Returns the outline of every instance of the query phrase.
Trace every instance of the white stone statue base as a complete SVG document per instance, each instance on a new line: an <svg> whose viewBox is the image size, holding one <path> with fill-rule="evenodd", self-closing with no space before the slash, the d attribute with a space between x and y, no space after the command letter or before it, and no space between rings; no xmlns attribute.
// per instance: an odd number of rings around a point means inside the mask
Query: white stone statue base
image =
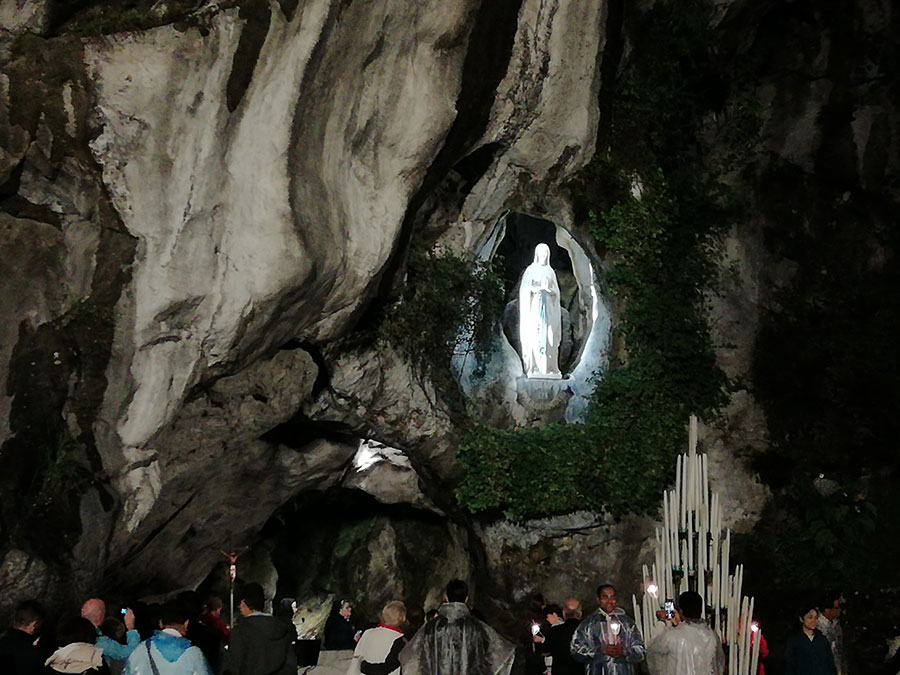
<svg viewBox="0 0 900 675"><path fill-rule="evenodd" d="M561 373L544 373L534 372L528 374L526 378L533 380L558 380L563 379Z"/></svg>

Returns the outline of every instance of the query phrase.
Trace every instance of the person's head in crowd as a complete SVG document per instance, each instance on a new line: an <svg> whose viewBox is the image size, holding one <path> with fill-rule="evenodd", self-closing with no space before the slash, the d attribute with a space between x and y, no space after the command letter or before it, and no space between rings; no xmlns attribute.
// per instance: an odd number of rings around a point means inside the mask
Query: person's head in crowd
<svg viewBox="0 0 900 675"><path fill-rule="evenodd" d="M811 636L817 628L818 622L818 609L813 605L808 603L801 606L796 615L797 615L802 630Z"/></svg>
<svg viewBox="0 0 900 675"><path fill-rule="evenodd" d="M445 593L446 602L455 602L464 603L468 600L469 594L468 586L465 581L458 579L452 579L447 585Z"/></svg>
<svg viewBox="0 0 900 675"><path fill-rule="evenodd" d="M403 602L396 600L385 605L381 612L380 617L382 623L389 626L398 627L406 621L407 611Z"/></svg>
<svg viewBox="0 0 900 675"><path fill-rule="evenodd" d="M606 614L611 614L617 609L617 599L615 587L609 584L601 584L597 589L597 600L600 607Z"/></svg>
<svg viewBox="0 0 900 675"><path fill-rule="evenodd" d="M98 627L101 625L106 615L106 609L104 601L98 598L90 598L82 604L81 612L81 616L91 622L93 626Z"/></svg>
<svg viewBox="0 0 900 675"><path fill-rule="evenodd" d="M242 615L247 616L255 612L263 612L265 605L265 598L263 589L261 585L257 583L247 583L242 588L239 599L239 608Z"/></svg>
<svg viewBox="0 0 900 675"><path fill-rule="evenodd" d="M190 590L186 590L181 592L177 595L177 599L186 609L190 613L190 617L193 618L199 617L203 610L203 604L199 595L196 591Z"/></svg>
<svg viewBox="0 0 900 675"><path fill-rule="evenodd" d="M567 620L572 619L576 619L580 620L582 617L582 612L580 602L575 598L570 597L565 601L563 609L563 618Z"/></svg>
<svg viewBox="0 0 900 675"><path fill-rule="evenodd" d="M220 616L224 606L222 599L215 595L209 595L204 603L203 608L204 613L210 614L214 616Z"/></svg>
<svg viewBox="0 0 900 675"><path fill-rule="evenodd" d="M412 605L407 607L407 614L406 619L409 630L409 637L425 624L425 613L424 608L420 605Z"/></svg>
<svg viewBox="0 0 900 675"><path fill-rule="evenodd" d="M75 643L80 643L95 644L97 636L96 630L92 622L85 617L72 615L67 615L60 619L56 628L56 639L58 647L63 647Z"/></svg>
<svg viewBox="0 0 900 675"><path fill-rule="evenodd" d="M678 608L682 616L686 620L698 620L702 617L703 604L703 600L699 593L695 591L687 591L680 594L678 598Z"/></svg>
<svg viewBox="0 0 900 675"><path fill-rule="evenodd" d="M105 618L100 627L101 633L117 642L124 644L123 641L127 633L127 629L123 621L117 617L113 616L110 616Z"/></svg>
<svg viewBox="0 0 900 675"><path fill-rule="evenodd" d="M38 635L46 615L42 606L36 600L27 600L18 604L14 613L11 626L16 629L31 635Z"/></svg>
<svg viewBox="0 0 900 675"><path fill-rule="evenodd" d="M159 625L161 629L173 629L178 631L183 637L187 632L188 626L192 617L192 608L180 600L176 599L162 605L159 614Z"/></svg>
<svg viewBox="0 0 900 675"><path fill-rule="evenodd" d="M833 621L837 619L841 616L842 608L842 597L840 593L826 593L821 600L819 609L821 615L825 616L828 620Z"/></svg>
<svg viewBox="0 0 900 675"><path fill-rule="evenodd" d="M563 614L562 608L558 605L552 603L545 605L543 611L546 622L553 626L563 623L562 613Z"/></svg>
<svg viewBox="0 0 900 675"><path fill-rule="evenodd" d="M352 605L350 601L345 599L340 601L339 606L338 612L341 617L349 621L350 617L352 613Z"/></svg>
<svg viewBox="0 0 900 675"><path fill-rule="evenodd" d="M535 592L529 598L529 609L532 614L541 615L545 606L544 596L539 592Z"/></svg>

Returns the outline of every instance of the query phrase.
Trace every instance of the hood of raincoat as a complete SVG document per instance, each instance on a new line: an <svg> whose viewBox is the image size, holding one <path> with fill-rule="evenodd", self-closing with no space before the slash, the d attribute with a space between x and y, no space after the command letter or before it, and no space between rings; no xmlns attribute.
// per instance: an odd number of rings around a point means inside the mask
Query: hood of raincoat
<svg viewBox="0 0 900 675"><path fill-rule="evenodd" d="M713 629L700 622L687 621L673 628L668 628L651 641L647 649L647 661L651 675L668 675L678 673L724 673L724 655L720 640Z"/></svg>
<svg viewBox="0 0 900 675"><path fill-rule="evenodd" d="M184 652L193 645L187 638L158 631L151 638L151 643L169 663L173 663L179 659Z"/></svg>
<svg viewBox="0 0 900 675"><path fill-rule="evenodd" d="M88 670L99 668L102 664L102 650L90 644L82 642L76 642L60 648L53 653L44 664L51 667L54 671L62 673L83 673Z"/></svg>
<svg viewBox="0 0 900 675"><path fill-rule="evenodd" d="M437 617L423 626L400 654L403 675L458 675L462 673L469 675L495 675L499 673L508 673L514 657L514 646L481 621L471 615L465 603L445 603L439 608Z"/></svg>

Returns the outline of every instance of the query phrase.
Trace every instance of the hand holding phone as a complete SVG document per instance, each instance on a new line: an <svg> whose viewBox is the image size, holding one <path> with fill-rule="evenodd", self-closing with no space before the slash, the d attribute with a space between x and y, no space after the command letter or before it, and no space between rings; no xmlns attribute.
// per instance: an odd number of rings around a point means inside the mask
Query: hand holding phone
<svg viewBox="0 0 900 675"><path fill-rule="evenodd" d="M668 599L665 603L664 608L666 620L672 620L675 616L675 608L674 601Z"/></svg>

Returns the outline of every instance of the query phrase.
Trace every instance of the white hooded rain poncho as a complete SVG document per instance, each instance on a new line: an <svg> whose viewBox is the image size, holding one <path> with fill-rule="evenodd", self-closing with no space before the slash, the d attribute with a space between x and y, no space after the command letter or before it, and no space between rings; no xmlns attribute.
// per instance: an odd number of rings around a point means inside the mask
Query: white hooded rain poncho
<svg viewBox="0 0 900 675"><path fill-rule="evenodd" d="M651 675L721 675L724 671L725 659L720 639L713 630L702 622L686 621L673 628L668 628L651 641L647 650L647 662Z"/></svg>

